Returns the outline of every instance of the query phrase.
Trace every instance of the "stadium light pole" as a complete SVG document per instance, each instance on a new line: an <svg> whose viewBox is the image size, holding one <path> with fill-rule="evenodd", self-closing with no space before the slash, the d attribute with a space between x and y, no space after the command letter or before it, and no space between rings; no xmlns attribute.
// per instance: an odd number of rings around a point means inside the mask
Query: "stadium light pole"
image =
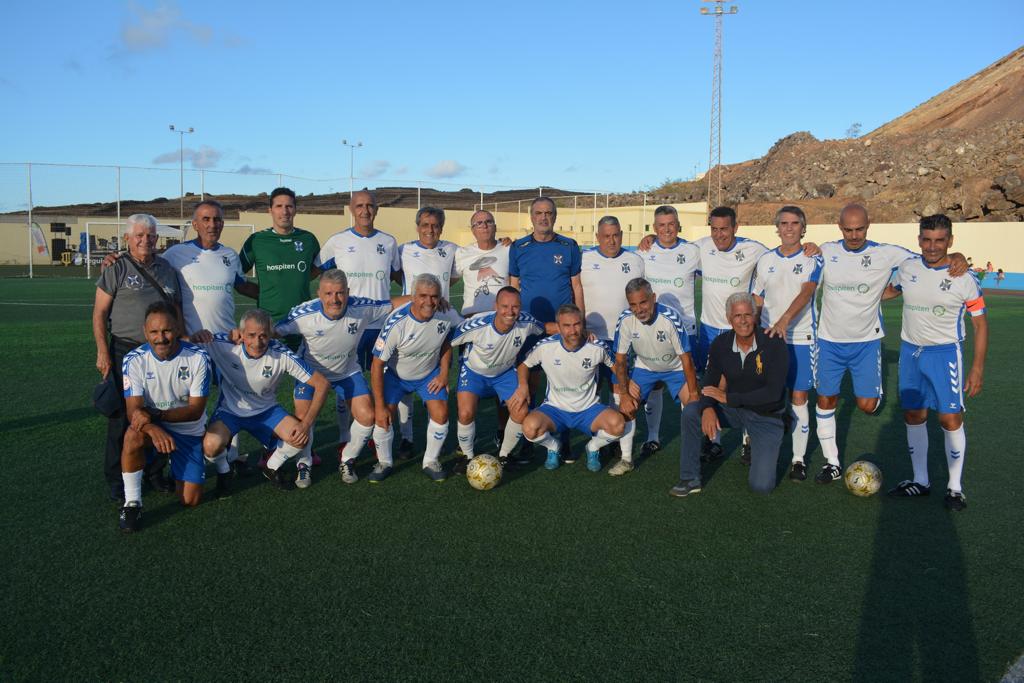
<svg viewBox="0 0 1024 683"><path fill-rule="evenodd" d="M175 124L169 124L169 130L179 134L179 162L180 206L180 218L184 219L184 200L183 177L183 140L184 134L191 134L195 132L193 127L189 127L187 130L180 128L176 128Z"/></svg>
<svg viewBox="0 0 1024 683"><path fill-rule="evenodd" d="M713 5L712 7L700 7L700 14L707 16L713 16L715 20L715 41L713 66L711 114L710 126L709 161L707 176L708 183L707 200L709 208L712 201L712 171L716 170L717 186L717 194L716 205L721 205L721 82L722 60L722 36L723 16L727 14L734 14L738 13L738 6L732 5L727 8L723 6L724 0L702 0Z"/></svg>
<svg viewBox="0 0 1024 683"><path fill-rule="evenodd" d="M352 201L353 189L354 167L354 152L355 148L364 146L361 141L351 143L346 139L342 139L342 145L350 148L350 171L349 175L350 185L350 202Z"/></svg>

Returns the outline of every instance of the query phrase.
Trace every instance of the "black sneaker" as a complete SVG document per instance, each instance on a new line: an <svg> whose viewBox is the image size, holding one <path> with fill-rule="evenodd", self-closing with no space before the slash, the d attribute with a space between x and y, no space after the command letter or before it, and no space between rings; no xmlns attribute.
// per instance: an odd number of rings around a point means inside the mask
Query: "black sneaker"
<svg viewBox="0 0 1024 683"><path fill-rule="evenodd" d="M281 479L279 470L272 469L268 467L264 467L262 470L264 476L273 488L284 491L286 489L284 481Z"/></svg>
<svg viewBox="0 0 1024 683"><path fill-rule="evenodd" d="M119 514L119 529L125 533L132 533L138 531L140 527L142 515L142 504L138 501L131 501L122 507Z"/></svg>
<svg viewBox="0 0 1024 683"><path fill-rule="evenodd" d="M715 443L705 436L703 438L701 450L701 461L705 463L709 463L720 459L724 453L722 446L719 444Z"/></svg>
<svg viewBox="0 0 1024 683"><path fill-rule="evenodd" d="M841 478L842 476L842 470L838 465L826 464L815 478L815 482L822 484L828 484Z"/></svg>
<svg viewBox="0 0 1024 683"><path fill-rule="evenodd" d="M661 450L661 446L660 442L656 440L644 442L641 448L641 457L648 457Z"/></svg>
<svg viewBox="0 0 1024 683"><path fill-rule="evenodd" d="M956 512L963 511L967 506L965 497L963 493L959 491L954 491L947 489L945 500L945 507L950 510Z"/></svg>
<svg viewBox="0 0 1024 683"><path fill-rule="evenodd" d="M529 465L534 459L535 452L533 443L524 438L519 448L512 453L511 459L515 465Z"/></svg>
<svg viewBox="0 0 1024 683"><path fill-rule="evenodd" d="M741 450L741 454L739 459L740 463L746 466L750 466L751 462L751 447L748 441L742 444Z"/></svg>
<svg viewBox="0 0 1024 683"><path fill-rule="evenodd" d="M256 468L249 464L248 459L241 457L231 463L232 474L237 477L246 477L256 472Z"/></svg>
<svg viewBox="0 0 1024 683"><path fill-rule="evenodd" d="M226 498L231 496L231 472L225 473L217 473L217 478L215 490L215 495L219 498Z"/></svg>
<svg viewBox="0 0 1024 683"><path fill-rule="evenodd" d="M153 473L146 476L145 481L149 488L155 492L164 493L171 493L175 491L175 485L165 477L162 470L158 470Z"/></svg>
<svg viewBox="0 0 1024 683"><path fill-rule="evenodd" d="M414 443L403 438L401 441L397 450L397 458L400 460L408 460L413 458Z"/></svg>
<svg viewBox="0 0 1024 683"><path fill-rule="evenodd" d="M907 497L928 496L930 493L930 486L923 485L911 480L905 480L900 482L897 486L888 491L887 495L893 497Z"/></svg>
<svg viewBox="0 0 1024 683"><path fill-rule="evenodd" d="M789 479L796 481L805 481L807 476L806 471L806 466L804 462L800 461L797 461L792 463L789 474Z"/></svg>
<svg viewBox="0 0 1024 683"><path fill-rule="evenodd" d="M371 473L367 477L367 481L371 484L379 484L392 474L393 470L393 467L389 465L385 466L378 462Z"/></svg>
<svg viewBox="0 0 1024 683"><path fill-rule="evenodd" d="M689 481L681 481L671 488L668 495L675 497L685 497L689 495L701 492L702 488L700 480L693 480Z"/></svg>

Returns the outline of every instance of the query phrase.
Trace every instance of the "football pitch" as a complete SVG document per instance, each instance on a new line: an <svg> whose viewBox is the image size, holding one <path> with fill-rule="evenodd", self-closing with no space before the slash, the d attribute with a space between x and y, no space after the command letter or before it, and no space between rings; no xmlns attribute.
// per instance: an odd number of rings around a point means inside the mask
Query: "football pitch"
<svg viewBox="0 0 1024 683"><path fill-rule="evenodd" d="M97 374L90 322L94 285L82 278L0 279L5 397L3 418L3 617L0 633L0 681L473 679L520 680L996 681L1024 651L1024 502L1021 483L1022 430L1018 345L1024 337L1024 297L988 295L991 338L983 395L967 401L966 512L953 515L942 506L946 479L941 430L930 421L932 496L923 499L855 498L841 486L784 480L770 497L749 494L734 431L725 435L727 458L705 469L705 491L682 501L666 495L678 477L678 426L666 401L662 450L622 479L588 472L582 460L550 473L537 464L510 472L495 491L476 492L460 477L432 484L411 460L380 486L342 484L334 466L334 409L325 406L316 435L323 461L309 490L276 491L256 476L236 480L234 496L183 511L172 496L146 492L142 533L122 536L100 472L105 423L89 403ZM899 302L886 304L885 402L878 416L864 416L843 399L837 415L843 464L869 453L890 485L911 475L896 395ZM477 452L487 452L495 427L493 403L483 401ZM817 473L823 458L812 434L808 469ZM423 411L417 408L417 452L422 450ZM358 468L361 477L373 466L364 452ZM245 435L242 450L256 453L255 441ZM445 451L456 449L453 427Z"/></svg>

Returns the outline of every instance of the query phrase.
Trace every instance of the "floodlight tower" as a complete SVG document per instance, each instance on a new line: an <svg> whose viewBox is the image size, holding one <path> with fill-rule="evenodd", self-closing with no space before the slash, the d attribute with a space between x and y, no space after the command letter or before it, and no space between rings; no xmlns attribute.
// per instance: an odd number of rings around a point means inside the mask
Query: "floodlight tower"
<svg viewBox="0 0 1024 683"><path fill-rule="evenodd" d="M169 130L179 134L179 171L180 193L180 218L184 219L184 200L183 177L183 140L184 134L191 134L195 132L193 126L186 129L178 128L173 124L169 124Z"/></svg>
<svg viewBox="0 0 1024 683"><path fill-rule="evenodd" d="M712 204L712 190L716 189L715 205L721 205L721 82L722 60L722 38L723 16L727 14L737 14L738 6L732 5L727 8L723 6L725 0L701 0L712 4L712 7L700 7L700 14L715 17L715 41L713 67L711 112L710 125L709 160L707 175L708 186L707 203ZM712 170L716 171L713 180Z"/></svg>
<svg viewBox="0 0 1024 683"><path fill-rule="evenodd" d="M342 145L350 148L350 171L349 175L350 185L350 202L352 201L353 189L354 167L354 152L357 147L362 147L363 145L362 141L354 142L350 142L346 139L342 139Z"/></svg>

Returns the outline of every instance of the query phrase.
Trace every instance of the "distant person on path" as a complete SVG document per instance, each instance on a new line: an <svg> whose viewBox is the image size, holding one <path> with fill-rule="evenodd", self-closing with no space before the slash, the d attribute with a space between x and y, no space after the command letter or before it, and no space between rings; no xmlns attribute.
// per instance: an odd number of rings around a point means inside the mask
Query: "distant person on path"
<svg viewBox="0 0 1024 683"><path fill-rule="evenodd" d="M1002 268L999 268L996 273L996 279L997 287L1000 287L1002 283L1005 278L1005 274Z"/></svg>

